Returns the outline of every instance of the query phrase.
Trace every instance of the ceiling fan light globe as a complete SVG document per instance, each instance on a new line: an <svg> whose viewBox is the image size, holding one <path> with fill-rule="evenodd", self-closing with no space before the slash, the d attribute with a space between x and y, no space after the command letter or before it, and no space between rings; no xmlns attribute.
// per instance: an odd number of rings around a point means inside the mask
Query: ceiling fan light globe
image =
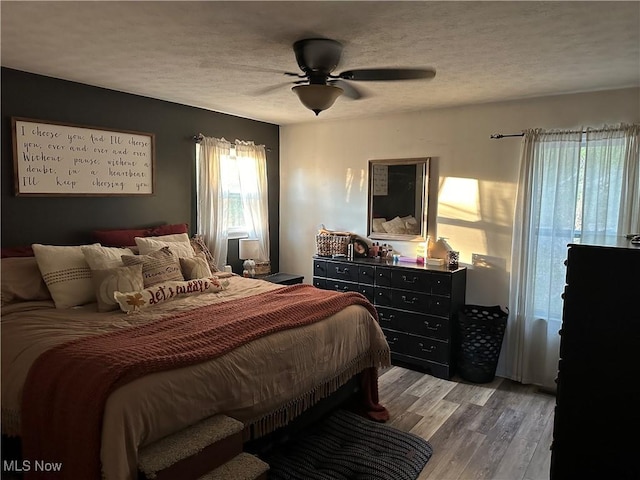
<svg viewBox="0 0 640 480"><path fill-rule="evenodd" d="M333 105L338 97L343 94L343 89L330 85L301 85L291 88L298 96L302 104L307 108L313 111L317 116L320 112L329 108Z"/></svg>

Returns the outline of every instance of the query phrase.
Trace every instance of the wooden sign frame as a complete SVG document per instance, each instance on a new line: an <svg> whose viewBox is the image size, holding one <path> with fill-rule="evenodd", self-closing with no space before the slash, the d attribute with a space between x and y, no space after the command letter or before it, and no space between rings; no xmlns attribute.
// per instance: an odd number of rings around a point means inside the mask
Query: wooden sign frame
<svg viewBox="0 0 640 480"><path fill-rule="evenodd" d="M11 117L12 129L15 195L42 196L136 196L153 195L155 190L155 135L151 133L84 126L72 124L19 117Z"/></svg>

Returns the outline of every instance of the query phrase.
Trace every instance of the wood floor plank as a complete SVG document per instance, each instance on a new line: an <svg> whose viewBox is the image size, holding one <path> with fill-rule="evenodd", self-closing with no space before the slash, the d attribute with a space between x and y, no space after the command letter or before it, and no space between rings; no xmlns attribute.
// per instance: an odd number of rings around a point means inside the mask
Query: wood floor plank
<svg viewBox="0 0 640 480"><path fill-rule="evenodd" d="M550 475L551 446L553 435L553 415L551 415L544 430L530 463L529 464L525 473L524 480L548 480Z"/></svg>
<svg viewBox="0 0 640 480"><path fill-rule="evenodd" d="M394 417L389 420L388 425L392 426L398 429L403 431L408 432L412 431L415 426L423 420L422 416L409 411L406 411ZM423 438L427 438L421 435L419 435Z"/></svg>
<svg viewBox="0 0 640 480"><path fill-rule="evenodd" d="M428 439L434 450L433 456L417 480L468 480L478 478L497 480L549 480L550 450L553 428L554 396L537 391L536 387L497 377L492 383L474 384L455 377L448 381L395 366L382 371L379 381L381 402L394 414L388 424Z"/></svg>
<svg viewBox="0 0 640 480"><path fill-rule="evenodd" d="M519 411L508 408L504 410L494 425L486 434L486 439L479 447L471 458L462 474L462 478L485 479L493 479L498 468L525 416L524 412Z"/></svg>
<svg viewBox="0 0 640 480"><path fill-rule="evenodd" d="M447 449L440 449L436 455L436 449L434 446L434 455L429 461L417 479L449 479L453 480L462 479L466 479L463 474L470 460L480 446L486 439L485 435L474 432L468 432L466 435L457 437L449 446Z"/></svg>
<svg viewBox="0 0 640 480"><path fill-rule="evenodd" d="M423 392L409 408L409 410L419 414L424 415L430 410L431 410L434 404L445 398L452 389L456 387L456 383L446 381L439 379L435 379L439 381L432 382L430 388L422 388ZM411 391L416 391L412 389L407 389Z"/></svg>
<svg viewBox="0 0 640 480"><path fill-rule="evenodd" d="M552 418L555 405L555 397L547 394L534 393L526 411L527 414L516 436L527 438L528 440L538 442L542 436L544 431L547 426L549 418Z"/></svg>
<svg viewBox="0 0 640 480"><path fill-rule="evenodd" d="M515 480L519 480L523 479L526 471L537 447L538 443L516 435L505 452L499 465L494 474L494 479Z"/></svg>
<svg viewBox="0 0 640 480"><path fill-rule="evenodd" d="M411 432L425 439L429 440L434 434L451 416L460 405L446 400L441 400L433 405L431 409L422 415L418 415L421 419L411 430Z"/></svg>
<svg viewBox="0 0 640 480"><path fill-rule="evenodd" d="M447 394L446 399L454 402L461 403L466 402L484 406L504 379L497 376L491 383L477 385L466 383L457 383L455 387Z"/></svg>

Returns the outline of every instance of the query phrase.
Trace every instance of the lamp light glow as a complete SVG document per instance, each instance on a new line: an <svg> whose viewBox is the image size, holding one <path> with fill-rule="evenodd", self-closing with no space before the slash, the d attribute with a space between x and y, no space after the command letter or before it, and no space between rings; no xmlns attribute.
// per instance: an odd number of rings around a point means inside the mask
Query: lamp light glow
<svg viewBox="0 0 640 480"><path fill-rule="evenodd" d="M329 108L334 104L336 99L343 93L343 89L332 85L327 85L311 84L309 85L299 85L292 88L292 89L298 96L302 104L307 108L313 111L317 116L320 112Z"/></svg>

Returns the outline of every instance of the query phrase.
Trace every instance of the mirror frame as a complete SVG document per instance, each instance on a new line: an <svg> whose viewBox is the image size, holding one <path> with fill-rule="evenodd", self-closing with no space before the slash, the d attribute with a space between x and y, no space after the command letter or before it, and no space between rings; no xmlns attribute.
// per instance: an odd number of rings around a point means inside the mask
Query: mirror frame
<svg viewBox="0 0 640 480"><path fill-rule="evenodd" d="M420 158L392 159L383 159L369 160L368 171L369 175L368 182L368 205L367 228L368 238L375 240L418 241L426 241L428 233L428 228L430 168L430 163L431 157L424 157ZM395 234L372 232L373 226L372 210L373 200L373 168L378 165L385 165L389 166L400 165L422 165L423 182L421 195L422 201L422 206L421 219L416 219L421 222L420 235L408 234Z"/></svg>

